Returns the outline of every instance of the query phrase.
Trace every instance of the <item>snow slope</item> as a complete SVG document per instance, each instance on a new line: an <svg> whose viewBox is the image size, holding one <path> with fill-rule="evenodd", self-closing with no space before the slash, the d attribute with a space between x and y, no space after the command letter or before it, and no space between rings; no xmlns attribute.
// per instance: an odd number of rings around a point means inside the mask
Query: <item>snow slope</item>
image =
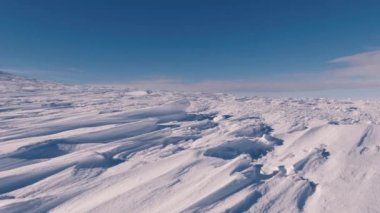
<svg viewBox="0 0 380 213"><path fill-rule="evenodd" d="M225 94L216 94L142 91L110 86L71 86L28 79L0 72L0 212L229 212L380 212L380 150L379 103L362 101L343 101L328 99L265 98L261 97L243 98Z"/></svg>

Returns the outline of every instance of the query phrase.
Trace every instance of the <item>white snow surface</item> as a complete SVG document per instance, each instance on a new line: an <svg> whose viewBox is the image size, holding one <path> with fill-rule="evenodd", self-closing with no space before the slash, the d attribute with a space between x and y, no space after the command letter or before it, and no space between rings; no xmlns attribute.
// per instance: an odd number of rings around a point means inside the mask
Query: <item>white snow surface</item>
<svg viewBox="0 0 380 213"><path fill-rule="evenodd" d="M28 79L0 72L0 212L196 212L380 212L380 104L376 102L323 99L240 97L224 94L142 91L110 86L72 86Z"/></svg>

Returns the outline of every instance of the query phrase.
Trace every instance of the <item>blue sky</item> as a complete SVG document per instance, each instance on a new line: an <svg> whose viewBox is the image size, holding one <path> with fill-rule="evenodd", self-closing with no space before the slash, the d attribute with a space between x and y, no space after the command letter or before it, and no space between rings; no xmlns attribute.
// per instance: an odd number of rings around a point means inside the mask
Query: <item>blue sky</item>
<svg viewBox="0 0 380 213"><path fill-rule="evenodd" d="M75 0L1 0L0 5L0 69L23 74L36 78L73 83L132 83L156 84L164 88L179 84L186 89L196 86L210 91L229 90L258 90L263 91L292 90L317 90L327 88L349 88L378 87L380 83L373 80L379 78L380 42L380 1L326 0L317 1L287 0L241 0L229 1L219 0L169 1Z"/></svg>

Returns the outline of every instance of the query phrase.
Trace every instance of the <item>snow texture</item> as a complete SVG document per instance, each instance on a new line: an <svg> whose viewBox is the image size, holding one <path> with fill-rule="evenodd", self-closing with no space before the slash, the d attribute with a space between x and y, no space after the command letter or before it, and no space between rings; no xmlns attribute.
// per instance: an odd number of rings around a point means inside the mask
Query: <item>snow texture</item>
<svg viewBox="0 0 380 213"><path fill-rule="evenodd" d="M113 86L89 86L67 85L28 79L0 72L0 212L223 212L380 212L380 130L379 126L380 104L376 102L326 99L241 97L225 94L143 91Z"/></svg>

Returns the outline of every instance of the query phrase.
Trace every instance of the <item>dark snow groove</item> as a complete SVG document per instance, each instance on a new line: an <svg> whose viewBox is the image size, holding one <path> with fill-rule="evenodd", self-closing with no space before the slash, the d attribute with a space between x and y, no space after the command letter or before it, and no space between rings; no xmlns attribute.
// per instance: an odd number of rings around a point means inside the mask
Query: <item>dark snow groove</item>
<svg viewBox="0 0 380 213"><path fill-rule="evenodd" d="M308 186L302 191L300 193L299 198L297 202L297 206L300 211L303 211L304 209L304 207L308 199L313 195L316 190L317 186L317 184L312 181L309 180L309 179L301 177L301 179L306 180L308 182Z"/></svg>
<svg viewBox="0 0 380 213"><path fill-rule="evenodd" d="M371 125L367 127L363 135L362 136L359 140L357 144L357 147L359 147L363 145L368 136L372 133L373 129L373 128Z"/></svg>

